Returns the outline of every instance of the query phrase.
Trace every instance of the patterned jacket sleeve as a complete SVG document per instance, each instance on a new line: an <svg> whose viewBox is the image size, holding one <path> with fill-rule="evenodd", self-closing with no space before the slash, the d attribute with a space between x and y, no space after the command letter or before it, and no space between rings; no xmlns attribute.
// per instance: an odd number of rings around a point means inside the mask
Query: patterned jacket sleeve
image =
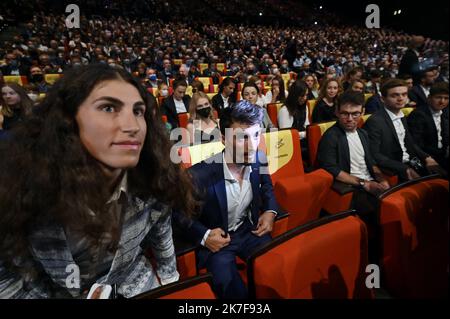
<svg viewBox="0 0 450 319"><path fill-rule="evenodd" d="M34 281L28 285L25 282L21 276L10 271L6 269L2 261L0 261L0 299L36 299L49 298L49 291L47 287L38 280Z"/></svg>
<svg viewBox="0 0 450 319"><path fill-rule="evenodd" d="M155 223L150 231L150 245L157 264L156 269L162 285L178 281L179 277L176 266L176 257L172 234L171 217L171 210L168 208L165 214L161 215L157 222Z"/></svg>

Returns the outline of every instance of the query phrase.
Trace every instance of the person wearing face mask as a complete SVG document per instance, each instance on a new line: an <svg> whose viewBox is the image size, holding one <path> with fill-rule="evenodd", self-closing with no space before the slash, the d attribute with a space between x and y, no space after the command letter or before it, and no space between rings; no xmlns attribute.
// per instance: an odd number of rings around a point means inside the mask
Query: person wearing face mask
<svg viewBox="0 0 450 319"><path fill-rule="evenodd" d="M32 83L28 84L23 86L23 87L26 91L29 98L30 98L34 105L36 105L39 99L39 92L37 86Z"/></svg>
<svg viewBox="0 0 450 319"><path fill-rule="evenodd" d="M282 74L286 74L290 72L291 70L289 66L289 63L285 58L282 62L280 69L280 71Z"/></svg>
<svg viewBox="0 0 450 319"><path fill-rule="evenodd" d="M214 119L213 110L210 100L204 92L200 91L193 94L189 106L189 110L190 118L187 127L189 134L189 140L186 144L196 144L205 143L213 141L220 141L221 139L220 131L218 127L219 123L219 120Z"/></svg>
<svg viewBox="0 0 450 319"><path fill-rule="evenodd" d="M30 83L34 84L36 87L39 93L47 93L51 85L45 81L45 78L43 72L40 67L36 66L34 66L30 68Z"/></svg>
<svg viewBox="0 0 450 319"><path fill-rule="evenodd" d="M158 86L158 81L156 73L153 72L155 71L150 69L147 73L147 79L144 81L145 85L149 88L157 88Z"/></svg>
<svg viewBox="0 0 450 319"><path fill-rule="evenodd" d="M163 82L160 82L158 86L158 98L161 99L161 98L164 99L168 97L169 95L169 89L168 85Z"/></svg>
<svg viewBox="0 0 450 319"><path fill-rule="evenodd" d="M278 64L273 64L271 67L271 71L270 69L271 74L276 75L274 76L279 75L280 75L280 70L277 65Z"/></svg>

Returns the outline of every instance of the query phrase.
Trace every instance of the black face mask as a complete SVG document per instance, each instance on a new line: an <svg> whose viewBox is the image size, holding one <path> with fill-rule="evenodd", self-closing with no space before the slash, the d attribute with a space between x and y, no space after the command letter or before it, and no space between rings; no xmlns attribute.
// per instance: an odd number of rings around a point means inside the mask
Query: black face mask
<svg viewBox="0 0 450 319"><path fill-rule="evenodd" d="M200 117L204 118L208 118L210 114L211 110L211 107L205 107L207 108L197 109L196 112Z"/></svg>
<svg viewBox="0 0 450 319"><path fill-rule="evenodd" d="M31 76L31 82L42 82L44 78L45 77L41 74L35 74Z"/></svg>

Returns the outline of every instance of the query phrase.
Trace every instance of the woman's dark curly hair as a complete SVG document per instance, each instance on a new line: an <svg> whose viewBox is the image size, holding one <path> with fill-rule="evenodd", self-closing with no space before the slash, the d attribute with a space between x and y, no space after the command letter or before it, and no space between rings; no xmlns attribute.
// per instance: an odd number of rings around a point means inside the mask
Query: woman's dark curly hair
<svg viewBox="0 0 450 319"><path fill-rule="evenodd" d="M190 216L197 207L190 178L180 165L174 164L169 157L171 145L154 100L150 99L145 89L128 73L120 69L102 65L88 65L74 68L66 73L54 86L41 104L37 106L33 115L16 127L12 137L0 145L0 260L11 268L15 257L28 257L28 243L27 238L36 225L44 223L57 223L65 227L74 227L80 230L94 242L111 229L111 220L104 207L109 196L106 178L96 160L90 155L81 142L75 117L79 107L86 99L97 85L108 80L121 80L136 87L147 107L144 115L147 126L146 138L137 166L128 170L128 182L130 194L144 200L154 198ZM97 213L97 219L93 221L87 208Z"/></svg>

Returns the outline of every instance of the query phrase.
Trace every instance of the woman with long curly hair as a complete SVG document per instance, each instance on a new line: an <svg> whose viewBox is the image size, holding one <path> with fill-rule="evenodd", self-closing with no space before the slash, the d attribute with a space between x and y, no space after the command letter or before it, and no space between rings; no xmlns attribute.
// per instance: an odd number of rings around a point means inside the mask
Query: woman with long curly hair
<svg viewBox="0 0 450 319"><path fill-rule="evenodd" d="M0 246L0 298L83 298L94 283L116 286L119 294L130 297L163 284L178 280L171 224L171 212L174 208L190 216L197 205L189 177L181 167L169 160L171 146L154 102L138 81L125 71L104 65L92 65L73 68L58 81L32 115L17 127L12 137L0 144ZM144 255L150 248L156 263L156 271Z"/></svg>

